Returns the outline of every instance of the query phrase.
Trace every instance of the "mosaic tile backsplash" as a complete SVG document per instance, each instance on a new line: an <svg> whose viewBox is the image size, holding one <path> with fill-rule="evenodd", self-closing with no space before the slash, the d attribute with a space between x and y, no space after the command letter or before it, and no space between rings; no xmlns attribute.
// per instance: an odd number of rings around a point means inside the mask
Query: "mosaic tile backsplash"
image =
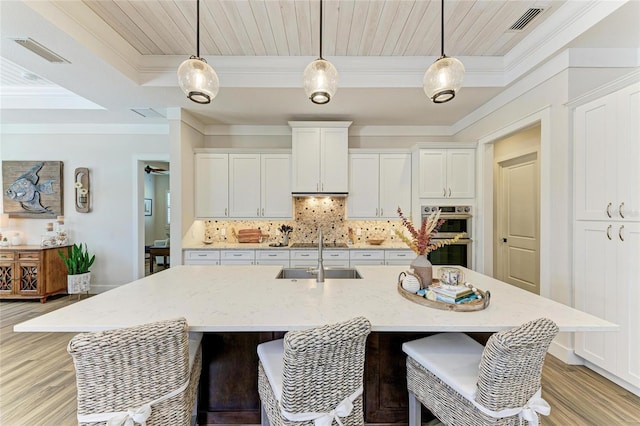
<svg viewBox="0 0 640 426"><path fill-rule="evenodd" d="M349 228L353 229L351 233L354 243L365 243L368 238L378 238L388 240L398 240L393 229L402 227L400 220L346 220L346 199L337 197L294 197L294 220L213 220L205 221L205 239L219 242L223 241L232 242L238 241L234 235L238 230L248 228L257 228L267 235L269 242L278 242L282 241L282 235L277 231L283 224L291 226L294 230L290 235L290 243L302 243L317 242L317 232L318 228L322 229L324 240L328 242L347 243L349 239ZM356 235L356 231L360 227L361 235ZM222 235L221 229L225 229L226 236Z"/></svg>

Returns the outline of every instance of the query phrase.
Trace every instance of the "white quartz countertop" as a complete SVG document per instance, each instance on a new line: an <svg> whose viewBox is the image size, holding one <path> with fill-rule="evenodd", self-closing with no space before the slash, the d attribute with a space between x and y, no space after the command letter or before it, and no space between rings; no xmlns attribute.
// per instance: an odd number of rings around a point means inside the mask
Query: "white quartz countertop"
<svg viewBox="0 0 640 426"><path fill-rule="evenodd" d="M317 283L313 280L274 279L282 267L276 266L239 266L177 266L83 300L55 311L16 325L13 330L24 332L73 332L102 330L135 325L158 320L185 316L192 331L214 332L245 331L284 331L307 328L340 321L361 315L371 320L373 331L447 331L492 332L516 326L539 317L548 317L557 323L561 331L600 331L617 330L616 325L559 303L530 293L465 268L465 278L483 290L491 290L491 303L487 309L473 312L453 312L435 309L408 301L397 292L397 276L405 268L398 266L365 266L357 267L364 278L347 280L326 279L324 283ZM438 270L434 266L434 277Z"/></svg>

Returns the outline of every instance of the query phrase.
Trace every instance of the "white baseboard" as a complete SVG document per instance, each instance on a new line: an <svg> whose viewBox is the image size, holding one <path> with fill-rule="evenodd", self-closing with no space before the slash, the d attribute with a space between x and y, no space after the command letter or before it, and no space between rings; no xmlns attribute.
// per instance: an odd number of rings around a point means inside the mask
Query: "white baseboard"
<svg viewBox="0 0 640 426"><path fill-rule="evenodd" d="M548 353L554 356L562 361L567 364L574 365L582 365L586 362L584 360L576 355L573 349L565 346L553 340L549 348Z"/></svg>

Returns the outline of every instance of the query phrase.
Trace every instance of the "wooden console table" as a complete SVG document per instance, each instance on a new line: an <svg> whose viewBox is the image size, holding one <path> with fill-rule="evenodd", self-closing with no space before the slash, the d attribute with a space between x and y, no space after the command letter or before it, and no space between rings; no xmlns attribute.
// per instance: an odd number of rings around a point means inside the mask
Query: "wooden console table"
<svg viewBox="0 0 640 426"><path fill-rule="evenodd" d="M38 246L26 246L0 247L0 299L39 298L42 303L46 302L47 297L51 295L66 292L67 288L67 268L57 251L59 248L66 249L66 247L42 248Z"/></svg>
<svg viewBox="0 0 640 426"><path fill-rule="evenodd" d="M150 258L151 256L150 263L150 274L154 274L154 265L156 256L163 256L163 263L167 268L167 259L170 254L170 247L157 247L151 246L149 248Z"/></svg>

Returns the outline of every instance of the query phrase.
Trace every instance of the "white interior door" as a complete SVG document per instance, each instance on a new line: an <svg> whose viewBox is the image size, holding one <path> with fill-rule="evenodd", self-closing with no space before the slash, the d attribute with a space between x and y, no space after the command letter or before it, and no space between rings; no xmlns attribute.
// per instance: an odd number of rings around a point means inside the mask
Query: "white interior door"
<svg viewBox="0 0 640 426"><path fill-rule="evenodd" d="M539 265L539 193L538 162L536 152L498 163L498 202L497 217L498 239L499 248L497 252L497 278L518 287L536 294L540 294Z"/></svg>

